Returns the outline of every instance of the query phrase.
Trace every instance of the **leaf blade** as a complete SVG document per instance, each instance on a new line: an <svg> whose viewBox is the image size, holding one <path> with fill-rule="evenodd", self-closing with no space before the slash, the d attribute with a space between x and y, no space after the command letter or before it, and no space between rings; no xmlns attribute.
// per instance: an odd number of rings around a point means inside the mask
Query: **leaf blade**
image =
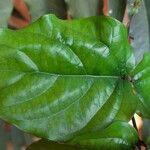
<svg viewBox="0 0 150 150"><path fill-rule="evenodd" d="M122 75L126 75L133 67L134 61L131 48L128 42L126 30L124 26L119 22L109 17L94 17L71 21L63 21L58 19L52 15L46 15L39 20L28 27L17 31L5 30L0 29L0 56L1 60L0 67L1 76L0 81L0 108L0 117L14 124L23 130L41 137L53 140L58 140L65 141L76 135L79 131L83 132L82 129L94 118L100 117L103 120L104 128L114 121L113 120L118 110L120 111L124 110L120 106L122 96L114 96L117 100L110 98L113 92L117 86L117 82L123 82ZM117 107L110 110L107 109L107 104L110 106L108 100ZM129 119L133 113L132 107L127 115L124 113L126 118ZM88 131L92 128L95 130L93 125L86 129ZM105 103L107 103L103 110L101 109ZM102 110L103 117L99 112ZM104 113L106 116L107 120L104 119ZM98 121L96 125L101 124ZM113 117L108 115L113 114Z"/></svg>
<svg viewBox="0 0 150 150"><path fill-rule="evenodd" d="M4 45L6 42L6 45L15 48L21 47L25 46L18 43L24 43L28 44L34 43L36 46L38 42L39 43L43 45L49 43L49 39L56 41L61 44L61 47L65 45L71 49L80 59L87 66L84 66L88 69L90 68L91 71L88 71L88 74L98 74L98 72L102 72L106 75L111 75L112 71L116 75L125 74L129 72L133 68L134 64L134 60L133 56L132 49L127 39L127 30L120 22L109 17L99 16L101 17L92 17L84 19L80 19L71 21L63 21L59 19L52 15L46 15L40 19L29 27L22 30L17 31L17 34L7 30L6 31L2 30L0 38L1 45ZM85 57L85 54L88 55L89 59L92 64L89 64ZM13 38L17 38L16 41L12 40ZM8 41L7 33L10 37ZM108 69L104 69L105 67L110 69L110 72ZM29 37L32 35L34 38ZM26 34L26 37L23 35ZM97 62L97 66L95 65Z"/></svg>
<svg viewBox="0 0 150 150"><path fill-rule="evenodd" d="M75 137L70 143L79 145L84 148L84 147L88 149L93 149L98 150L99 148L108 149L112 149L110 150L117 149L133 149L138 140L137 134L134 128L131 127L128 123L122 122L115 122L111 124L109 126L103 130L99 132L88 133L84 135L78 136L80 137ZM119 132L116 131L120 130L119 131Z"/></svg>
<svg viewBox="0 0 150 150"><path fill-rule="evenodd" d="M128 124L123 122L115 122L105 129L99 132L99 131L95 133L88 133L85 135L78 136L71 140L66 143L55 143L51 141L47 141L41 140L37 142L30 145L27 149L28 150L43 150L51 149L53 150L58 149L64 150L62 149L69 150L77 150L75 149L82 150L88 150L92 149L96 150L101 148L113 150L114 149L118 149L116 150L123 149L132 149L137 142L138 140L137 134L135 130ZM117 132L118 128L120 132Z"/></svg>
<svg viewBox="0 0 150 150"><path fill-rule="evenodd" d="M70 76L62 77L57 77L56 75L51 77L47 75L43 77L44 79L38 77L37 74L30 74L18 82L10 86L5 89L1 90L1 108L0 113L3 119L6 119L7 121L11 120L12 123L20 127L24 130L37 135L41 137L53 140L58 140L67 139L80 129L82 129L94 114L100 109L107 99L107 98L112 92L115 86L116 80L112 79L108 79L103 78L101 79L83 76L79 77L68 77ZM38 126L38 122L41 122L40 126ZM108 95L104 96L105 91ZM49 133L46 129L50 129ZM28 108L32 108L31 110ZM41 131L41 127L43 128Z"/></svg>
<svg viewBox="0 0 150 150"><path fill-rule="evenodd" d="M149 65L150 61L150 54L148 53L147 52L144 56L142 61L140 62L132 73L134 77L135 83L136 84L134 84L137 96L139 98L139 102L138 109L139 113L144 117L149 118L150 114L149 108L150 106L150 98L148 90L149 92L150 90L150 85L149 87L150 79L150 69Z"/></svg>

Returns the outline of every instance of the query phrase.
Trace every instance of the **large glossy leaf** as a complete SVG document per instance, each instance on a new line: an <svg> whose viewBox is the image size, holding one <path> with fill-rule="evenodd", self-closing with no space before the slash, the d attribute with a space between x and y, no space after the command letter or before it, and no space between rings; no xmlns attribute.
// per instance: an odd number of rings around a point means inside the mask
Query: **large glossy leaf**
<svg viewBox="0 0 150 150"><path fill-rule="evenodd" d="M37 22L33 24L29 27L22 30L16 32L12 32L8 30L1 30L0 43L2 45L7 45L7 46L15 49L20 47L20 44L25 46L23 47L28 47L28 54L33 47L39 43L39 45L45 46L44 48L49 45L54 45L52 46L58 45L58 49L63 45L66 52L71 51L70 53L78 60L76 68L80 67L83 74L98 75L123 75L127 73L131 69L134 64L133 54L128 42L126 29L121 23L108 17L92 17L87 19L83 19L71 21L62 21L51 15L43 17ZM63 72L67 75L66 71L68 68L64 70L63 66L62 68ZM38 45L36 49L42 49ZM45 67L41 65L42 69L45 69ZM89 57L87 59L83 58L87 56ZM55 66L53 69L58 70ZM15 36L16 40L12 40ZM43 63L38 61L37 63ZM75 74L72 71L71 74ZM56 59L53 57L54 61ZM65 67L67 65L64 63ZM105 69L108 67L110 69ZM10 37L9 39L8 34ZM23 35L26 34L26 36ZM51 38L51 40L48 39Z"/></svg>
<svg viewBox="0 0 150 150"><path fill-rule="evenodd" d="M129 120L133 114L136 108L136 101L132 92L132 87L128 81L124 81L121 77L128 73L134 63L131 49L128 43L126 30L122 24L115 20L109 17L95 17L71 21L62 21L51 15L42 18L37 22L33 24L29 27L19 31L1 30L0 37L0 55L1 59L0 68L1 73L0 88L0 107L0 117L14 124L24 130L35 135L53 140L67 140L73 137L74 135L93 130L94 131L107 127L113 120ZM124 89L130 92L130 96L126 98L123 92ZM131 103L135 104L127 110L123 109L130 105ZM111 108L113 104L115 107Z"/></svg>
<svg viewBox="0 0 150 150"><path fill-rule="evenodd" d="M118 21L109 17L99 16L101 17L93 17L77 20L63 21L52 15L46 15L28 27L17 31L13 31L6 29L0 29L0 117L5 120L15 125L25 131L44 138L57 141L67 141L74 138L73 143L77 143L83 145L87 143L79 139L86 136L90 133L91 134L106 130L109 125L117 120L129 121L137 109L137 103L140 101L144 102L138 105L139 111L146 113L148 117L150 114L148 109L145 105L149 105L149 97L146 91L149 91L149 82L145 82L149 77L149 55L134 69L134 60L133 53L128 41L126 28ZM124 128L121 122L117 124L118 128ZM106 137L112 133L106 132ZM117 137L123 138L116 132ZM113 128L108 128L113 133ZM140 83L140 77L144 82ZM143 105L147 108L145 112ZM143 97L142 101L139 92ZM116 146L113 142L111 146ZM130 138L126 140L131 142ZM134 80L131 79L134 75ZM101 145L103 143L100 139ZM118 146L118 139L116 144ZM88 141L91 146L93 145ZM115 132L117 127L115 126Z"/></svg>
<svg viewBox="0 0 150 150"><path fill-rule="evenodd" d="M60 150L58 149L63 150L94 150L104 149L115 150L126 150L133 149L138 140L136 131L128 124L123 122L117 122L110 125L110 126L100 132L87 133L87 134L76 137L67 143L58 143L50 141L47 141L41 140L35 143L34 143L27 148L27 150ZM119 133L118 131L119 129Z"/></svg>

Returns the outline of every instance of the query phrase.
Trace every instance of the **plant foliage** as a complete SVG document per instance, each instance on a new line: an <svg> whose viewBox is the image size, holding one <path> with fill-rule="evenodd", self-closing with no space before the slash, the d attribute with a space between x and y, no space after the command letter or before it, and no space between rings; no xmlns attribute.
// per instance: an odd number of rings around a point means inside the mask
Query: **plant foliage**
<svg viewBox="0 0 150 150"><path fill-rule="evenodd" d="M70 20L64 21L59 19L52 15L46 15L37 21L24 29L13 31L6 29L0 29L0 118L1 118L15 125L19 128L34 135L53 141L61 141L73 146L78 146L87 149L97 149L106 146L106 149L130 149L137 143L137 135L134 129L127 123L136 111L144 117L150 117L150 97L149 93L150 89L150 54L146 54L142 61L135 68L135 62L131 46L128 41L126 28L118 21L110 17L101 16L75 20Z"/></svg>

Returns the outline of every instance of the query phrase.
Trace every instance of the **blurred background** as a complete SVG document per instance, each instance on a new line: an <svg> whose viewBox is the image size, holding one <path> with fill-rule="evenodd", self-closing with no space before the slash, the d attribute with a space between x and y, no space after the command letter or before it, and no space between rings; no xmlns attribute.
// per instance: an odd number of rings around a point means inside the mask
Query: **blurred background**
<svg viewBox="0 0 150 150"><path fill-rule="evenodd" d="M36 20L41 16L45 14L51 13L62 19L74 19L82 17L86 17L100 15L108 15L113 17L117 19L125 24L129 30L129 39L133 47L136 58L136 62L138 62L142 59L143 53L150 50L150 8L150 0L0 0L0 28L10 28L16 30L24 27L28 25L32 22ZM0 121L0 150L25 150L25 147L37 139L37 138L22 132L15 127L1 120ZM136 117L136 120L138 124L139 132L142 138L150 145L150 120L143 120L142 118Z"/></svg>

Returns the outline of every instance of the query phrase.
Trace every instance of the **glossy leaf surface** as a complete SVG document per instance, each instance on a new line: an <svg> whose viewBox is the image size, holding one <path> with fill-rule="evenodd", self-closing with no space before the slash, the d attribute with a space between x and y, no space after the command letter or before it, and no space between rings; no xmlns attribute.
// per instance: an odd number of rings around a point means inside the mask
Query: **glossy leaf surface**
<svg viewBox="0 0 150 150"><path fill-rule="evenodd" d="M118 21L109 17L92 17L83 19L68 21L62 21L52 15L46 15L28 27L17 31L13 31L5 29L0 29L0 101L0 117L5 120L15 125L25 131L40 137L56 141L67 141L73 138L87 133L100 131L106 128L113 122L118 120L129 121L136 110L138 99L134 92L133 84L129 79L131 71L134 69L134 59L132 51L128 41L126 28Z"/></svg>
<svg viewBox="0 0 150 150"><path fill-rule="evenodd" d="M135 80L136 80L135 84L135 88L137 92L137 94L136 94L139 99L138 110L142 115L143 117L150 118L150 93L149 95L150 89L150 54L148 53L146 53L143 59L135 69L133 73L134 75Z"/></svg>
<svg viewBox="0 0 150 150"><path fill-rule="evenodd" d="M76 137L72 140L65 144L61 143L55 143L51 141L46 141L42 140L35 143L31 145L26 149L29 150L60 150L84 150L97 150L101 149L118 150L122 149L123 150L128 150L134 148L134 144L137 143L138 140L136 131L128 124L123 122L117 122L110 125L110 126L103 130L99 132L87 133L87 134ZM73 146L68 146L71 145ZM119 133L118 131L119 129Z"/></svg>
<svg viewBox="0 0 150 150"><path fill-rule="evenodd" d="M105 129L99 132L95 132L89 133L75 137L70 143L74 145L75 144L79 145L82 147L92 150L94 149L95 150L103 149L110 150L128 150L133 149L138 140L137 135L137 134L134 128L131 127L128 123L120 122L117 122L113 123Z"/></svg>

